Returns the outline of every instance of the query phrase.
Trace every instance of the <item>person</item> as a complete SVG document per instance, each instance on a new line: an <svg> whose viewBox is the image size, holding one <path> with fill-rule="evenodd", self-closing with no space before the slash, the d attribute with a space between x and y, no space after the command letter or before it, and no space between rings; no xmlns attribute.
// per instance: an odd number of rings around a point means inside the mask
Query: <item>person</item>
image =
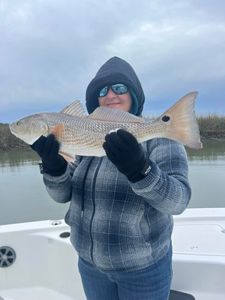
<svg viewBox="0 0 225 300"><path fill-rule="evenodd" d="M167 138L155 138L143 143L139 144L134 136L127 131L120 129L106 135L103 146L107 155L103 157L85 157L77 156L74 163L68 163L58 153L60 145L52 134L47 137L41 137L31 147L42 157L43 179L49 194L55 201L62 203L70 202L70 206L64 220L71 228L71 241L79 256L78 265L86 298L90 300L139 300L165 300L169 297L172 275L172 246L171 237L173 226L173 215L181 214L188 205L191 195L191 190L188 180L188 169L187 156L183 145ZM140 82L132 66L124 60L118 57L113 57L103 64L89 84L86 91L86 105L89 115L99 106L103 106L126 111L137 116L141 116L145 99L144 93Z"/></svg>

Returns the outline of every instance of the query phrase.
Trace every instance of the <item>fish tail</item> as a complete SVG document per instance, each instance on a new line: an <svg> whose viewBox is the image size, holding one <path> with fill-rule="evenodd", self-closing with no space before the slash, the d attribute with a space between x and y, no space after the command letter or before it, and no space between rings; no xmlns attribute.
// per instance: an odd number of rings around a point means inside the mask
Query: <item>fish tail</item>
<svg viewBox="0 0 225 300"><path fill-rule="evenodd" d="M200 134L198 125L194 109L195 100L197 96L198 92L191 92L183 97L173 106L162 115L160 117L162 121L166 122L170 121L170 126L168 126L167 137L178 141L191 148L198 149L202 149L202 144L200 140Z"/></svg>

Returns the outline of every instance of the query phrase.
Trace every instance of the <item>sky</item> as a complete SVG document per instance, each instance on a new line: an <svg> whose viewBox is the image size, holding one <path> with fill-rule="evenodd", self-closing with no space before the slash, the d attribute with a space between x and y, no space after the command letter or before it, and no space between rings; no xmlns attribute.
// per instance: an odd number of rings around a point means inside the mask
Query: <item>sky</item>
<svg viewBox="0 0 225 300"><path fill-rule="evenodd" d="M205 115L212 114L225 115L225 1L221 0L167 0L119 0L78 0L0 0L0 123L9 123L31 114L39 112L59 111L75 100L80 100L85 107L85 92L88 84L102 64L111 57L118 56L128 61L134 68L142 84L146 98L144 114L157 116L165 111L181 97L191 91L198 91L195 109L197 115Z"/></svg>

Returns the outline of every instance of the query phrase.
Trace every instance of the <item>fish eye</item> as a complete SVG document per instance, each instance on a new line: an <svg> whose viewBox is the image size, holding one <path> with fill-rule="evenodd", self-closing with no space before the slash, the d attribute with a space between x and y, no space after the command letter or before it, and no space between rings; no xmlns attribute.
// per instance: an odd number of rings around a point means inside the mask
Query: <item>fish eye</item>
<svg viewBox="0 0 225 300"><path fill-rule="evenodd" d="M164 122L168 122L170 119L170 117L166 115L165 114L162 118L163 123Z"/></svg>

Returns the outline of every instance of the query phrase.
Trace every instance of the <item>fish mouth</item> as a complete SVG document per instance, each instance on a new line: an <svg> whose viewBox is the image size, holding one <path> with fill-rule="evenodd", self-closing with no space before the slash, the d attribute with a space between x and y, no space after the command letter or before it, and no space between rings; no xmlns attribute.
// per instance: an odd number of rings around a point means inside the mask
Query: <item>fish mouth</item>
<svg viewBox="0 0 225 300"><path fill-rule="evenodd" d="M20 138L20 135L17 129L16 123L11 123L13 124L9 124L9 128L11 132L11 134L12 134L17 137Z"/></svg>
<svg viewBox="0 0 225 300"><path fill-rule="evenodd" d="M15 123L11 123L10 125L9 123L9 128L11 132L12 133L16 133L15 128L15 126L16 128Z"/></svg>

